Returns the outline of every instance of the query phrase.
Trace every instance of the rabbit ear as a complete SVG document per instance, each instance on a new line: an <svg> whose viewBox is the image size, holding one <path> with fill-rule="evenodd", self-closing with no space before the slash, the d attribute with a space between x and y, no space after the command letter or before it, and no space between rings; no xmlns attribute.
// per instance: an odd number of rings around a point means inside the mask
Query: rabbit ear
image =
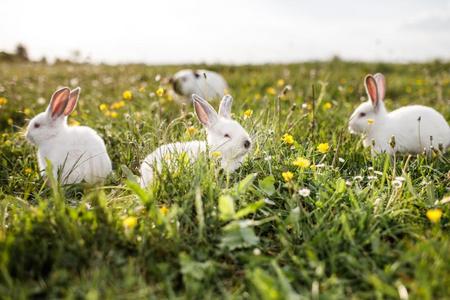
<svg viewBox="0 0 450 300"><path fill-rule="evenodd" d="M65 87L58 90L53 94L49 105L47 109L47 113L54 119L57 118L62 115L67 105L69 97L70 91L67 87Z"/></svg>
<svg viewBox="0 0 450 300"><path fill-rule="evenodd" d="M371 101L373 106L376 108L378 105L379 100L378 102L379 96L378 98L377 84L375 78L370 74L365 76L365 88L368 95Z"/></svg>
<svg viewBox="0 0 450 300"><path fill-rule="evenodd" d="M222 99L220 105L218 115L225 118L231 119L231 108L233 100L232 96L228 95L225 95Z"/></svg>
<svg viewBox="0 0 450 300"><path fill-rule="evenodd" d="M64 115L67 116L73 112L75 108L79 97L80 91L81 90L80 87L77 87L77 88L71 91L69 95L68 103L64 110Z"/></svg>
<svg viewBox="0 0 450 300"><path fill-rule="evenodd" d="M378 101L384 101L386 88L386 83L384 75L380 73L378 73L374 75L374 77L376 82L378 95Z"/></svg>
<svg viewBox="0 0 450 300"><path fill-rule="evenodd" d="M192 98L194 106L194 107L197 117L202 124L207 127L211 127L212 126L217 122L218 118L217 114L215 110L207 101L203 99L199 96L193 93Z"/></svg>

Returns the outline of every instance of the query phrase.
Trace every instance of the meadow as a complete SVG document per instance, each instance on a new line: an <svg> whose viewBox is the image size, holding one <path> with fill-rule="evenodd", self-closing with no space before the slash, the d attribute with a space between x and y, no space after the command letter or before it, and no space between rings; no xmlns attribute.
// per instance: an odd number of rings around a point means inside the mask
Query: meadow
<svg viewBox="0 0 450 300"><path fill-rule="evenodd" d="M251 154L237 171L230 175L221 171L214 157L202 159L192 165L180 162L177 172L162 172L156 183L147 189L141 189L136 182L140 161L159 145L170 142L204 139L204 131L194 115L192 104L180 105L171 98L162 80L184 66L106 65L74 64L0 63L0 299L47 298L94 299L188 298L193 299L450 299L450 155L437 153L431 156L373 156L362 145L360 137L349 135L347 121L354 108L366 98L362 79L366 73L384 72L387 79L386 105L390 110L412 103L434 106L450 122L450 64L438 61L420 64L353 63L336 60L289 65L239 66L207 66L225 75L234 98L233 115L253 135L254 145ZM103 185L91 186L84 184L61 187L56 180L40 178L34 147L22 137L28 120L45 109L52 93L59 86L82 87L77 111L69 119L70 126L89 125L104 138L115 171Z"/></svg>

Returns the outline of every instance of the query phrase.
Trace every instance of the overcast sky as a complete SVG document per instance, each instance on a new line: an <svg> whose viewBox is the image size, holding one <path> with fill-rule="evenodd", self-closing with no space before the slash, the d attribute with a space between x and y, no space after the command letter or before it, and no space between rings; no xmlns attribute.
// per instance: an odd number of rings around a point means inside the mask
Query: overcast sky
<svg viewBox="0 0 450 300"><path fill-rule="evenodd" d="M338 1L260 0L197 0L149 1L79 0L75 1L33 0L0 0L0 50L13 50L18 42L26 44L31 58L38 59L44 55L51 59L55 57L68 58L75 49L95 62L122 63L128 62L165 63L253 63L301 61L313 59L327 59L335 55L351 60L420 61L438 58L450 60L450 0L377 0L365 1L342 0Z"/></svg>

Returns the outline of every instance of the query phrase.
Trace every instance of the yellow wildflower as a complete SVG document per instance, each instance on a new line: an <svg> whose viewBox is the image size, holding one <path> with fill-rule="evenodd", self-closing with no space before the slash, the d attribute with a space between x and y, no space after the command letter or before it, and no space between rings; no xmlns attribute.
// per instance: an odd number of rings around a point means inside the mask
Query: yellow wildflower
<svg viewBox="0 0 450 300"><path fill-rule="evenodd" d="M7 121L8 125L13 125L14 122L12 118L8 118Z"/></svg>
<svg viewBox="0 0 450 300"><path fill-rule="evenodd" d="M113 118L117 118L118 117L118 113L114 111L112 111L111 113L110 111L110 116Z"/></svg>
<svg viewBox="0 0 450 300"><path fill-rule="evenodd" d="M194 135L197 131L197 129L195 127L191 126L187 128L186 131L190 136Z"/></svg>
<svg viewBox="0 0 450 300"><path fill-rule="evenodd" d="M211 151L211 156L214 158L220 158L222 155L220 151L213 151L212 153Z"/></svg>
<svg viewBox="0 0 450 300"><path fill-rule="evenodd" d="M261 94L257 93L257 95L256 93L254 97L255 99L256 100L260 100L261 98Z"/></svg>
<svg viewBox="0 0 450 300"><path fill-rule="evenodd" d="M122 95L123 99L128 100L132 100L133 96L132 92L129 90L125 90L127 91L124 91Z"/></svg>
<svg viewBox="0 0 450 300"><path fill-rule="evenodd" d="M125 101L121 100L122 101L113 102L115 103L111 104L110 108L113 109L119 109L125 106Z"/></svg>
<svg viewBox="0 0 450 300"><path fill-rule="evenodd" d="M294 143L295 141L292 135L291 135L287 133L285 133L282 138L282 141L285 142L285 143L290 145Z"/></svg>
<svg viewBox="0 0 450 300"><path fill-rule="evenodd" d="M374 123L374 119L368 119L367 122L369 125L373 124Z"/></svg>
<svg viewBox="0 0 450 300"><path fill-rule="evenodd" d="M442 210L438 208L434 208L436 209L429 209L426 214L427 218L433 223L438 223L440 220L442 216Z"/></svg>
<svg viewBox="0 0 450 300"><path fill-rule="evenodd" d="M283 179L287 182L291 181L293 179L294 175L292 172L288 171L284 172L282 174Z"/></svg>
<svg viewBox="0 0 450 300"><path fill-rule="evenodd" d="M253 112L254 111L250 109L246 109L248 110L244 111L244 118L250 118L252 116Z"/></svg>
<svg viewBox="0 0 450 300"><path fill-rule="evenodd" d="M276 95L276 91L275 88L271 87L269 87L266 89L266 93L270 95Z"/></svg>
<svg viewBox="0 0 450 300"><path fill-rule="evenodd" d="M133 216L129 216L123 220L123 225L125 228L126 229L133 229L137 224L137 218Z"/></svg>
<svg viewBox="0 0 450 300"><path fill-rule="evenodd" d="M9 102L8 101L5 97L0 97L0 106L5 105Z"/></svg>
<svg viewBox="0 0 450 300"><path fill-rule="evenodd" d="M281 87L285 85L285 83L284 79L278 79L277 84L278 87Z"/></svg>
<svg viewBox="0 0 450 300"><path fill-rule="evenodd" d="M160 213L165 216L168 214L169 210L166 205L163 205L163 206L159 208Z"/></svg>
<svg viewBox="0 0 450 300"><path fill-rule="evenodd" d="M69 122L70 125L75 126L79 126L80 124L77 120L73 119L70 119Z"/></svg>
<svg viewBox="0 0 450 300"><path fill-rule="evenodd" d="M26 107L23 111L23 113L27 116L31 114L31 109L27 108Z"/></svg>
<svg viewBox="0 0 450 300"><path fill-rule="evenodd" d="M106 111L108 108L109 107L105 104L103 103L99 105L99 109L102 111Z"/></svg>
<svg viewBox="0 0 450 300"><path fill-rule="evenodd" d="M332 103L331 102L327 102L323 104L323 108L324 110L328 110L332 108Z"/></svg>
<svg viewBox="0 0 450 300"><path fill-rule="evenodd" d="M162 97L164 94L164 89L161 87L160 87L156 90L156 94L160 97Z"/></svg>
<svg viewBox="0 0 450 300"><path fill-rule="evenodd" d="M25 174L29 175L30 174L32 173L32 169L30 168L25 168L24 170Z"/></svg>
<svg viewBox="0 0 450 300"><path fill-rule="evenodd" d="M321 153L326 153L330 150L328 149L330 148L328 143L321 143L317 146L317 150Z"/></svg>
<svg viewBox="0 0 450 300"><path fill-rule="evenodd" d="M141 86L139 89L140 94L141 93L144 93L145 91L145 86Z"/></svg>
<svg viewBox="0 0 450 300"><path fill-rule="evenodd" d="M310 161L308 159L301 157L299 157L293 161L293 165L298 167L301 168L308 168L310 165Z"/></svg>

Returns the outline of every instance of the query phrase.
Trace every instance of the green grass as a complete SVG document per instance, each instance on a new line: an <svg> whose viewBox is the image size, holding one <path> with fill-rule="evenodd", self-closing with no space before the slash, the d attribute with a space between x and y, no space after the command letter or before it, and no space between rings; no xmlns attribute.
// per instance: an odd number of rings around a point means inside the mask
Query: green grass
<svg viewBox="0 0 450 300"><path fill-rule="evenodd" d="M141 160L159 145L169 142L205 138L189 104L184 106L154 94L160 85L154 77L169 75L181 67L171 66L152 67L140 65L114 66L74 65L0 64L0 96L8 100L0 110L0 293L2 299L39 298L81 298L96 299L183 298L342 299L405 298L405 290L411 299L450 299L450 262L449 205L438 202L450 193L450 155L389 158L385 156L371 157L369 150L363 148L359 138L348 133L346 121L365 95L362 79L366 73L384 72L387 78L388 87L386 104L390 110L413 102L433 106L450 121L450 63L409 64L405 65L347 63L335 61L329 63L228 67L211 65L228 79L234 100L233 114L255 138L255 146L250 157L236 173L226 176L213 159L203 159L193 165L183 165L173 175L165 171L151 188L142 190L134 183L132 173L137 174ZM60 85L82 88L77 114L69 118L97 130L105 140L115 172L103 186L79 185L61 188L55 181L48 185L39 177L35 149L21 136L27 119L44 110L52 92ZM133 99L117 110L116 119L100 109L100 104L120 101L125 90L133 92ZM444 213L439 223L433 225L426 217L427 210L438 207ZM300 169L291 164L297 157L306 157L316 167ZM296 141L292 146L282 142L284 133L290 133ZM330 149L325 155L317 150L318 143L329 143ZM406 179L400 188L391 183L398 175ZM288 170L295 177L287 184L281 175ZM312 193L305 198L297 192L304 187ZM243 118L246 109L254 110L251 118ZM278 98L287 83L293 88ZM137 218L136 226L126 227L123 220L132 223ZM186 130L192 126L199 130L191 135Z"/></svg>

